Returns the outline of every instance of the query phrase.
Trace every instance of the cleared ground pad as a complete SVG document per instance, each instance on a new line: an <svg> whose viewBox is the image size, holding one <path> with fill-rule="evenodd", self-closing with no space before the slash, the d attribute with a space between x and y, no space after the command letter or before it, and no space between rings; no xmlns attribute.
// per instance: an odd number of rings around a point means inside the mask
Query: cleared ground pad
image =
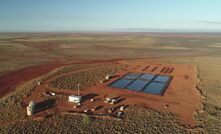
<svg viewBox="0 0 221 134"><path fill-rule="evenodd" d="M112 83L110 86L115 88L126 89L130 90L139 91L152 94L163 95L165 92L168 86L169 85L172 78L172 76L159 75L151 74L140 74L130 73Z"/></svg>

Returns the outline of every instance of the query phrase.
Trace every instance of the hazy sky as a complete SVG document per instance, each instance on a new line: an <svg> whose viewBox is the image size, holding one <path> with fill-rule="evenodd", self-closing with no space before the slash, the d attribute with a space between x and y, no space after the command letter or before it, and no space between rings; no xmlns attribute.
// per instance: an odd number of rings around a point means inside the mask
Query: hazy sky
<svg viewBox="0 0 221 134"><path fill-rule="evenodd" d="M140 31L193 31L221 31L221 0L0 0L0 32L35 32L68 31Z"/></svg>

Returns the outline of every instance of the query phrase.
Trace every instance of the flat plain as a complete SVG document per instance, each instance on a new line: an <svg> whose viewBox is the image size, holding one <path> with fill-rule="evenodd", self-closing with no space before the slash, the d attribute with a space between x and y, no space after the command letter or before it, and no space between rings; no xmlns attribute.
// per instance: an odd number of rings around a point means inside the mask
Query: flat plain
<svg viewBox="0 0 221 134"><path fill-rule="evenodd" d="M197 34L135 33L70 33L66 34L56 33L19 33L15 34L0 34L0 94L1 98L0 105L0 131L3 133L26 133L30 132L39 133L63 133L67 132L90 133L155 133L219 133L221 130L221 104L219 100L221 99L221 82L220 78L221 66L221 35L217 34ZM126 92L106 86L116 79L129 72L144 72L160 74L159 70L154 73L149 70L143 71L146 66L170 66L175 68L173 80L164 96L147 95L135 92ZM84 107L77 112L72 110L73 104L66 103L68 94L76 93L76 83L82 82L83 89L81 93L85 95L92 93L96 94L98 99L97 105L105 105L95 114L82 114L80 111L86 108L95 106L86 101ZM98 115L101 111L111 107L98 100L106 95L113 97L121 96L125 99L117 105L128 105L125 111L125 117L120 120L112 116ZM26 117L26 106L30 100L43 101L47 99L56 99L57 106L39 112L32 117ZM102 83L98 82L106 76L109 72L118 76L107 82ZM52 98L44 94L50 91L58 93L58 97ZM39 80L43 83L41 86L36 85Z"/></svg>

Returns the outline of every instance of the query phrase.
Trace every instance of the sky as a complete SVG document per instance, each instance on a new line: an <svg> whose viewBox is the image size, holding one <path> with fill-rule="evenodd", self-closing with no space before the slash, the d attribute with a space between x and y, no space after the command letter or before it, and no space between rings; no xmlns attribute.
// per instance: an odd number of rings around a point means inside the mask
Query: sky
<svg viewBox="0 0 221 134"><path fill-rule="evenodd" d="M221 32L221 0L0 0L0 32L73 32L78 31L123 31L160 32L167 31L206 32Z"/></svg>

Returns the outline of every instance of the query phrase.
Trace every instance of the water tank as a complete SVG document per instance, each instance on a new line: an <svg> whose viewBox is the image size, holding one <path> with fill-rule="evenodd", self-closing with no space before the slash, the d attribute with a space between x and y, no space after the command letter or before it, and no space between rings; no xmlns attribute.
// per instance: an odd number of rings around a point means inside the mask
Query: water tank
<svg viewBox="0 0 221 134"><path fill-rule="evenodd" d="M34 101L30 101L29 105L27 107L27 115L29 116L33 115L33 114L35 110L36 103Z"/></svg>

